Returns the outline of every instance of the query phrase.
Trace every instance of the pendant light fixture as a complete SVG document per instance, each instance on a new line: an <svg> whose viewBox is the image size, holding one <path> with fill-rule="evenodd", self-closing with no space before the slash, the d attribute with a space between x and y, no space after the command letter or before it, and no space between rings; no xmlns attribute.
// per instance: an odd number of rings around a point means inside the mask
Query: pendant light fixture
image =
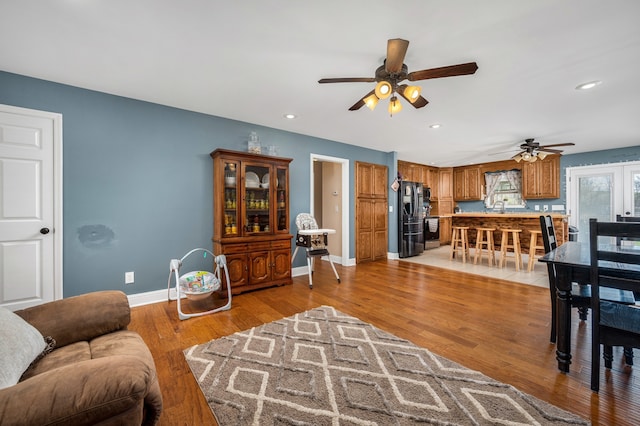
<svg viewBox="0 0 640 426"><path fill-rule="evenodd" d="M420 98L421 92L421 87L418 86L398 85L399 91L406 100L413 104Z"/></svg>
<svg viewBox="0 0 640 426"><path fill-rule="evenodd" d="M385 80L382 80L376 85L375 90L375 95L376 95L378 99L385 99L389 97L393 91L393 87L392 87L391 83Z"/></svg>
<svg viewBox="0 0 640 426"><path fill-rule="evenodd" d="M369 109L373 111L377 105L379 100L375 93L370 94L372 95L367 96L364 100L365 104Z"/></svg>
<svg viewBox="0 0 640 426"><path fill-rule="evenodd" d="M399 113L402 109L402 105L398 99L395 95L390 99L388 110L391 116L395 113Z"/></svg>

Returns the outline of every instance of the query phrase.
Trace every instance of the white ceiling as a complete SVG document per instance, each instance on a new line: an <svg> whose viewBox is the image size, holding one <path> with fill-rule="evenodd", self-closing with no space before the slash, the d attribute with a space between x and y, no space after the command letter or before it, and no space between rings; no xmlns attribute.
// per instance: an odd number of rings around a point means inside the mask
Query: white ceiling
<svg viewBox="0 0 640 426"><path fill-rule="evenodd" d="M640 145L640 86L636 80L640 69L640 0L396 0L235 0L0 0L0 70L20 74L380 150L398 152L399 159L443 166L510 159L524 139L532 137L543 145L573 141L577 146L565 148L565 154ZM347 109L373 88L374 83L317 84L319 78L346 77L372 77L386 55L386 43L391 37L410 40L405 62L411 71L475 61L480 68L474 75L419 81L429 105L417 110L403 100L404 110L390 118L383 100L374 112L365 107L353 112ZM599 79L604 83L589 91L575 91L577 84ZM282 118L285 112L299 115L294 121ZM428 128L433 123L442 123L440 130Z"/></svg>

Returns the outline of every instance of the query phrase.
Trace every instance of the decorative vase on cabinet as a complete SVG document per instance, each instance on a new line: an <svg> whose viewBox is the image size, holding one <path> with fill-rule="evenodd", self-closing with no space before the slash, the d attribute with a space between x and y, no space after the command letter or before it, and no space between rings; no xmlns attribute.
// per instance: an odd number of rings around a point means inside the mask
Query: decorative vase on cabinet
<svg viewBox="0 0 640 426"><path fill-rule="evenodd" d="M234 294L269 286L291 284L291 239L289 209L289 164L293 159L219 149L210 153L213 159L214 187L214 223L213 248L215 254L226 254L232 292Z"/></svg>

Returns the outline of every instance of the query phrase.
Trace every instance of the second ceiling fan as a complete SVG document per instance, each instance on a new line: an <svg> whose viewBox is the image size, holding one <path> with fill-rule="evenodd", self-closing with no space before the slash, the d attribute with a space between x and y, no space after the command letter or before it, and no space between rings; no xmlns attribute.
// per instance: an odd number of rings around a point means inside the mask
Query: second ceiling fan
<svg viewBox="0 0 640 426"><path fill-rule="evenodd" d="M542 160L549 154L559 154L564 151L557 149L557 147L568 146L574 146L575 144L571 142L547 145L541 145L532 138L525 139L525 143L521 144L519 149L522 150L511 158L517 162L523 160L526 162L535 162L538 158Z"/></svg>
<svg viewBox="0 0 640 426"><path fill-rule="evenodd" d="M402 107L395 94L399 94L416 108L427 106L428 102L421 94L421 87L399 83L405 80L414 81L454 76L474 74L478 68L477 64L473 62L411 72L408 72L408 68L403 62L410 42L402 39L389 39L387 46L387 56L382 65L375 70L375 77L349 78L325 78L318 81L320 83L377 82L376 88L365 95L348 110L355 111L366 105L373 111L379 100L391 97L389 107L390 114L401 111Z"/></svg>

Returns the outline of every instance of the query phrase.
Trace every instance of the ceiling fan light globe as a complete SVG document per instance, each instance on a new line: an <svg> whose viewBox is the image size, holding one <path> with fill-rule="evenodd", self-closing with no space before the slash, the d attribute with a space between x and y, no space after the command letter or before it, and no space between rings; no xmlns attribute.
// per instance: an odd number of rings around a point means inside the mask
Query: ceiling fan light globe
<svg viewBox="0 0 640 426"><path fill-rule="evenodd" d="M407 86L404 90L404 96L410 101L408 102L414 103L418 100L421 94L421 87L417 86Z"/></svg>
<svg viewBox="0 0 640 426"><path fill-rule="evenodd" d="M531 154L528 152L526 152L522 154L522 158L523 160L529 162L531 158Z"/></svg>
<svg viewBox="0 0 640 426"><path fill-rule="evenodd" d="M388 109L390 114L392 115L401 111L402 109L402 105L396 96L393 96L390 100Z"/></svg>
<svg viewBox="0 0 640 426"><path fill-rule="evenodd" d="M541 159L539 160L544 160L547 156L548 154L544 152L540 152L536 155Z"/></svg>
<svg viewBox="0 0 640 426"><path fill-rule="evenodd" d="M392 88L391 84L387 81L384 80L379 82L376 86L375 90L375 94L378 98L379 99L384 99L388 98L391 94L392 92Z"/></svg>
<svg viewBox="0 0 640 426"><path fill-rule="evenodd" d="M517 155L512 158L517 162L519 163L522 159L522 155L520 154Z"/></svg>
<svg viewBox="0 0 640 426"><path fill-rule="evenodd" d="M369 109L373 111L377 105L379 100L377 96L375 94L371 94L371 95L365 98L364 100L365 104Z"/></svg>

